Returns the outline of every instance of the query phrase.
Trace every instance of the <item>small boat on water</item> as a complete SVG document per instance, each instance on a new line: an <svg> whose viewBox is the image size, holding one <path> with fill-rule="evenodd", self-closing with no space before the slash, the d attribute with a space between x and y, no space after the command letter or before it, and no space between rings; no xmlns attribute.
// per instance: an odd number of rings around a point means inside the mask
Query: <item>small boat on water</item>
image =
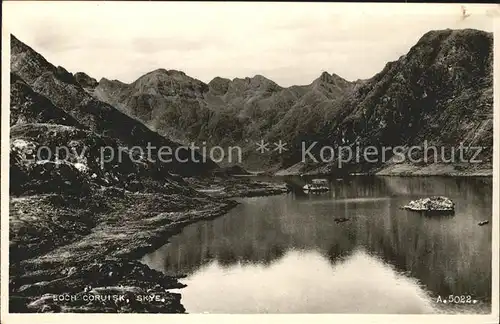
<svg viewBox="0 0 500 324"><path fill-rule="evenodd" d="M311 182L303 186L303 190L307 192L320 192L329 191L330 189L328 184L328 180L324 179L313 179Z"/></svg>

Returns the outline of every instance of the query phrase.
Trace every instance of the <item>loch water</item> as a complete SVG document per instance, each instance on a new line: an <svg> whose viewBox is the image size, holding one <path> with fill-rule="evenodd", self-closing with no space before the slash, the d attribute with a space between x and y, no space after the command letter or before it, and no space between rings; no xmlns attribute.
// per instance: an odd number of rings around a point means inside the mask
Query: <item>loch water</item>
<svg viewBox="0 0 500 324"><path fill-rule="evenodd" d="M186 275L180 281L188 286L180 290L182 302L188 313L388 313L395 314L450 313L489 313L491 306L491 254L492 234L491 225L478 226L479 221L492 219L492 179L485 177L381 177L356 176L342 179L329 179L330 191L319 194L307 194L300 189L309 179L301 177L272 178L271 181L285 181L294 189L290 193L277 196L245 198L237 199L241 203L225 215L218 218L189 225L179 234L171 238L169 243L142 258L150 267L172 275ZM411 200L440 194L451 198L456 204L454 215L424 215L399 208ZM339 223L338 218L348 219Z"/></svg>

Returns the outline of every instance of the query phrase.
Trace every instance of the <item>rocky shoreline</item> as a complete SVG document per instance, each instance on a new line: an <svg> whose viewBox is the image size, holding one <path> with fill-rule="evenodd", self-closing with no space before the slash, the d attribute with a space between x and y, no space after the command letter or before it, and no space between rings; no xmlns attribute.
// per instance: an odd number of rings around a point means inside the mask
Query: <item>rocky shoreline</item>
<svg viewBox="0 0 500 324"><path fill-rule="evenodd" d="M225 198L248 197L254 197L274 195L282 194L288 192L290 189L285 184L265 182L247 178L238 178L229 177L225 178L206 179L200 178L187 178L186 181L188 183L194 188L199 191L213 197Z"/></svg>
<svg viewBox="0 0 500 324"><path fill-rule="evenodd" d="M220 216L238 204L226 197L280 194L286 192L277 185L240 179L208 180L191 180L200 186L211 181L226 184L225 191L215 197L193 190L190 195L174 193L122 191L104 188L84 197L55 194L38 194L10 198L10 312L143 312L184 313L180 295L167 290L184 287L176 279L151 269L138 261L144 254L155 250L166 243L170 237L181 231L183 227L194 222Z"/></svg>
<svg viewBox="0 0 500 324"><path fill-rule="evenodd" d="M437 164L430 164L424 167L405 164L394 164L383 167L382 169L376 168L367 172L353 172L345 173L337 172L341 175L355 175L408 177L444 176L445 177L493 177L493 168L491 163L480 164L476 166L474 165L465 165L467 166L448 164ZM300 175L313 176L324 176L332 174L332 170L326 167L324 168L318 168L314 170L308 171L301 170L300 168L279 170L275 175L280 176L296 176Z"/></svg>

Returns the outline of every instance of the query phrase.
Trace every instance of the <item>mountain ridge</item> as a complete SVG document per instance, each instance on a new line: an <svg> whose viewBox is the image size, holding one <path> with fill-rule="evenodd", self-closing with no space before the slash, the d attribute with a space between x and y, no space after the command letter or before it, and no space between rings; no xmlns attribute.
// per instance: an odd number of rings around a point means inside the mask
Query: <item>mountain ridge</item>
<svg viewBox="0 0 500 324"><path fill-rule="evenodd" d="M298 162L298 144L303 140L317 140L322 143L338 143L359 141L389 144L404 144L429 135L432 142L450 144L467 134L466 138L473 138L469 129L452 130L445 122L446 118L457 121L467 117L479 118L469 107L460 118L456 117L458 99L465 108L478 104L482 115L489 117L492 113L491 91L492 33L470 29L455 30L446 29L426 32L409 51L394 61L388 62L382 70L371 78L350 82L333 73L324 71L308 85L281 86L262 75L233 79L217 77L205 83L178 70L159 68L144 74L131 83L101 78L96 84L91 77L80 78L82 85L95 99L105 102L164 136L182 144L207 142L209 146L239 145L243 148L244 160L227 164L241 164L252 169L267 169L286 168ZM263 156L256 153L254 143L260 140L271 141L283 140L292 148L281 157L274 154ZM476 137L476 142L489 145L488 133L491 129L491 118L486 117L475 126L483 132ZM440 124L435 127L424 127L424 122L438 120ZM471 78L481 81L477 84L469 82ZM491 148L484 155L490 160ZM446 129L444 133L435 132L442 127ZM66 76L62 69L58 75Z"/></svg>
<svg viewBox="0 0 500 324"><path fill-rule="evenodd" d="M172 91L167 97L162 89L151 87L148 92L142 90L126 93L121 97L111 95L106 99L161 132L172 134L181 142L198 141L212 141L214 145L242 145L249 163L242 165L263 169L290 166L297 162L299 143L304 139L316 139L322 143L342 143L345 139L351 144L358 136L367 145L368 141L387 144L405 144L428 136L431 141L437 143L452 144L467 134L466 138L472 138L470 129L453 130L446 124L445 119L462 120L465 116L474 117L473 111L464 112L464 116L456 119L457 97L465 108L479 104L483 115L492 115L491 86L492 82L491 55L492 33L469 29L456 30L446 29L426 32L409 51L395 60L387 63L383 69L371 78L350 82L333 73L323 72L308 85L283 87L260 75L252 77L228 79L215 76L203 89L187 99L178 99L174 88L168 89ZM294 147L282 156L261 157L252 152L253 146L244 142L255 142L261 139L270 142L281 139ZM477 141L489 147L484 154L488 162L492 153L488 133L492 132L491 119L486 118L474 127L482 130ZM424 128L425 121L439 120L439 128L444 127L445 133L437 133L430 127ZM470 83L470 78L481 80L481 84ZM467 98L460 96L459 88L468 94ZM381 166L371 166L373 171ZM485 94L482 99L476 94ZM100 89L103 94L107 89Z"/></svg>
<svg viewBox="0 0 500 324"><path fill-rule="evenodd" d="M293 110L301 97L306 101L329 101L334 100L341 95L343 91L354 85L335 74L324 73L308 85L283 87L259 73L251 77L229 79L215 76L208 84L175 70L156 69L128 84L118 81L112 81L102 78L94 91L94 96L120 109L126 114L136 117L147 125L161 134L186 144L192 142L206 142L210 145L226 146L230 144L242 146L246 159L262 160L253 151L253 143L263 137L272 126L290 114L289 110ZM322 114L317 114L313 123L318 121ZM301 129L300 124L296 124L296 129ZM300 111L302 107L295 108Z"/></svg>

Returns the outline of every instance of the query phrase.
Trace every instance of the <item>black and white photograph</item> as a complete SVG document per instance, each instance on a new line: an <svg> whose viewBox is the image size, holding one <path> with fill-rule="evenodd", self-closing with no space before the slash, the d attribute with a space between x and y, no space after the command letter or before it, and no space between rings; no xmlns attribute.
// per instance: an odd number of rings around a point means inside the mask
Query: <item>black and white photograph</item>
<svg viewBox="0 0 500 324"><path fill-rule="evenodd" d="M495 4L399 4L275 2L219 2L5 1L2 30L2 323L12 316L37 313L144 314L301 314L470 315L470 323L495 323L498 319L498 109L494 94L494 30L500 7Z"/></svg>

